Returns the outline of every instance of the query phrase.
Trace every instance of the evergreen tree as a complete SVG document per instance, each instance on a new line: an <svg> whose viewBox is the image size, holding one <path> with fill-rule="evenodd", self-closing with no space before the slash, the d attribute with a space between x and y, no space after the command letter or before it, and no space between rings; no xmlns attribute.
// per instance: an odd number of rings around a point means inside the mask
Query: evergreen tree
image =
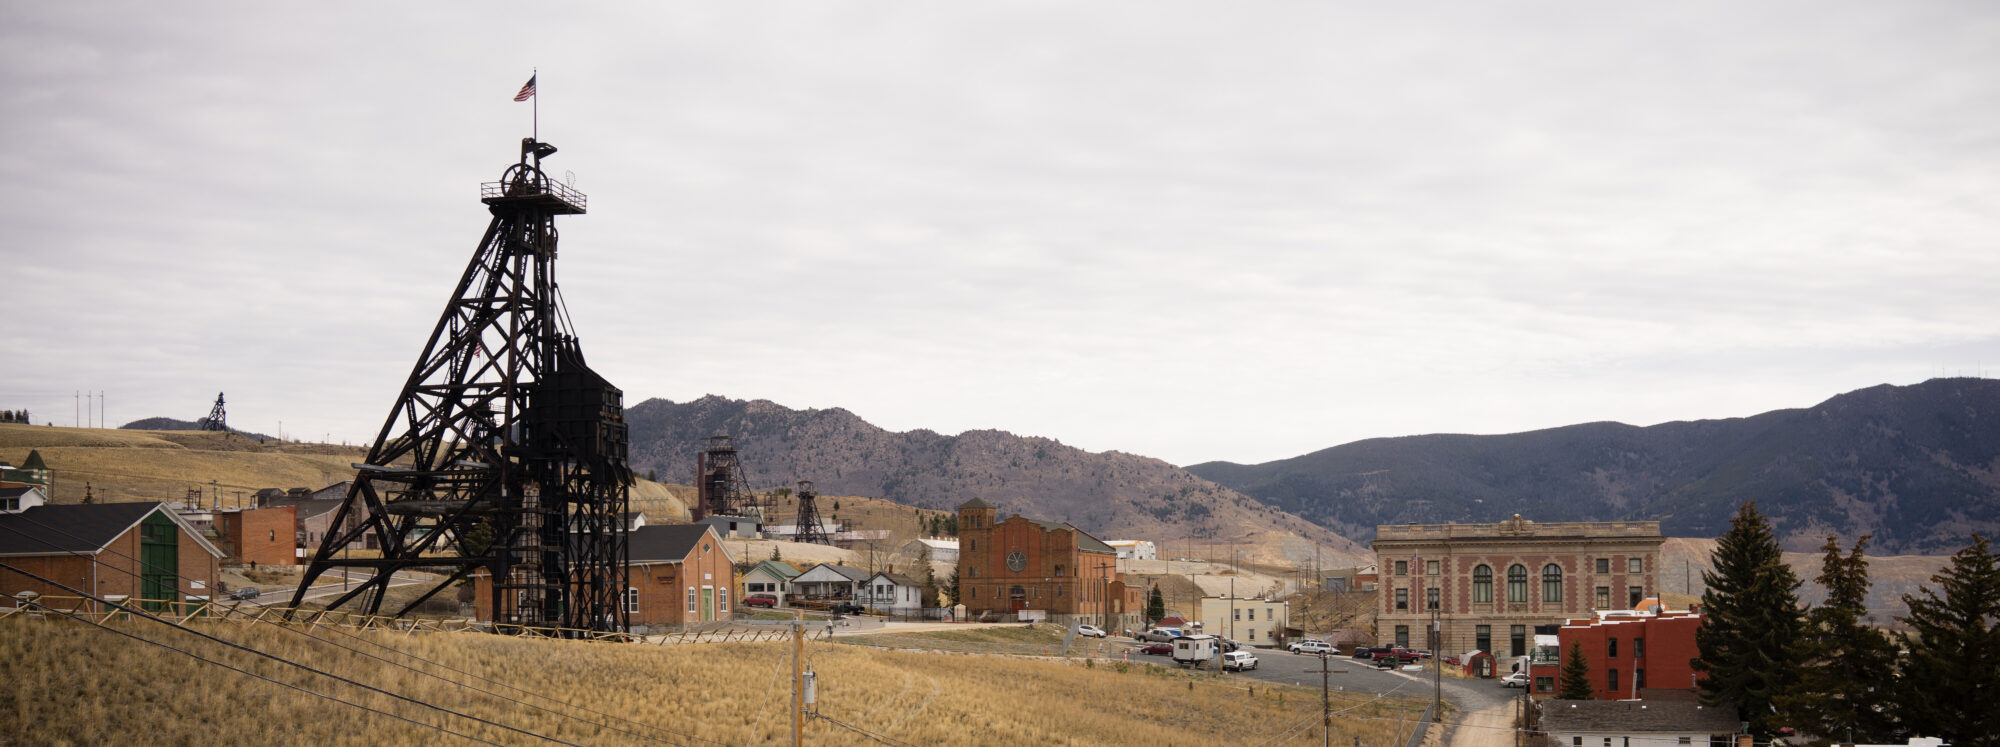
<svg viewBox="0 0 2000 747"><path fill-rule="evenodd" d="M1973 535L1973 544L1955 555L1947 571L1931 578L1942 592L1927 586L1920 589L1920 595L1902 597L1910 613L1900 619L1909 625L1910 633L1899 634L1899 642L1909 651L1897 682L1898 710L1912 735L1940 737L1956 747L1990 747L2000 744L2000 569L1986 539Z"/></svg>
<svg viewBox="0 0 2000 747"><path fill-rule="evenodd" d="M1596 697L1590 681L1590 669L1580 641L1572 642L1561 669L1559 691L1555 697L1559 699L1572 700L1590 700Z"/></svg>
<svg viewBox="0 0 2000 747"><path fill-rule="evenodd" d="M924 607L928 607L937 604L940 591L932 561L933 554L929 544L919 543L921 547L918 562L922 569L921 579L923 588Z"/></svg>
<svg viewBox="0 0 2000 747"><path fill-rule="evenodd" d="M783 560L782 559L780 548L774 544L770 560L777 561Z"/></svg>
<svg viewBox="0 0 2000 747"><path fill-rule="evenodd" d="M1824 604L1807 612L1806 624L1792 658L1798 665L1798 677L1789 691L1775 699L1781 721L1826 745L1836 739L1847 743L1884 741L1892 738L1896 727L1887 700L1895 664L1895 649L1887 636L1864 622L1867 616L1866 597L1870 584L1864 550L1870 536L1861 536L1847 555L1842 556L1837 538L1829 536L1825 546L1821 574L1815 579L1829 594Z"/></svg>
<svg viewBox="0 0 2000 747"><path fill-rule="evenodd" d="M1772 738L1774 730L1772 699L1788 691L1797 674L1793 659L1803 623L1795 593L1801 583L1783 561L1781 551L1769 524L1751 501L1743 504L1713 553L1713 570L1702 573L1707 589L1703 596L1704 621L1695 636L1699 654L1693 668L1707 675L1700 682L1699 698L1707 706L1733 706L1759 741Z"/></svg>
<svg viewBox="0 0 2000 747"><path fill-rule="evenodd" d="M1149 625L1165 617L1165 606L1163 597L1159 588L1155 585L1150 592L1145 611L1146 618Z"/></svg>
<svg viewBox="0 0 2000 747"><path fill-rule="evenodd" d="M946 605L954 606L961 601L960 574L957 567L955 566L945 582Z"/></svg>

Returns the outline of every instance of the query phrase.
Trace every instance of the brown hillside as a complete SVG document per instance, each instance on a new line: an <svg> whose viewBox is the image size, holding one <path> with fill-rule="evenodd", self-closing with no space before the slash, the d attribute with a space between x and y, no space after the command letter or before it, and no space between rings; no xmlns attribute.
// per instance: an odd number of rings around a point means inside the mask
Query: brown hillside
<svg viewBox="0 0 2000 747"><path fill-rule="evenodd" d="M1949 566L1949 556L1906 555L1898 556L1868 557L1871 586L1868 601L1874 624L1894 626L1894 617L1908 613L1901 597L1917 594L1920 586L1931 585L1931 577ZM1715 539L1689 538L1669 538L1662 550L1662 585L1665 592L1698 596L1707 591L1702 579L1702 573L1713 569L1710 559L1718 543ZM1802 602L1817 603L1825 599L1825 590L1812 580L1819 574L1823 556L1818 553L1785 552L1782 557L1804 583L1798 592Z"/></svg>

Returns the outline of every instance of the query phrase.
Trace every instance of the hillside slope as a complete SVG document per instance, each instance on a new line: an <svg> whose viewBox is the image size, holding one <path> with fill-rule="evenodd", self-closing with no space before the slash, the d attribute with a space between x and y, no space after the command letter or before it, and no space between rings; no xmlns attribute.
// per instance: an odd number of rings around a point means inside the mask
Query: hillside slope
<svg viewBox="0 0 2000 747"><path fill-rule="evenodd" d="M995 504L1004 513L1070 522L1105 539L1151 539L1164 545L1162 553L1193 554L1225 553L1232 542L1251 559L1282 563L1310 562L1317 544L1324 562L1358 558L1363 550L1341 536L1155 459L1117 452L1089 453L1053 440L988 430L945 436L926 429L892 434L843 409L795 411L765 400L741 401L711 395L685 404L652 398L626 410L634 469L670 481L691 481L697 451L706 436L734 435L753 489L766 490L790 486L797 480L813 480L823 494L869 495L925 509L948 510L974 496Z"/></svg>
<svg viewBox="0 0 2000 747"><path fill-rule="evenodd" d="M1518 513L1538 521L1658 519L1669 536L1719 536L1739 502L1755 498L1790 550L1813 552L1829 533L1875 536L1874 548L1893 554L1948 554L1963 546L1967 534L2000 532L2000 380L1936 379L1910 387L1878 386L1837 396L1811 408L1769 412L1745 418L1668 423L1644 428L1615 423L1591 423L1510 435L1434 435L1366 440L1260 465L1206 463L1187 470L1356 538L1371 538L1378 524L1409 522L1490 522Z"/></svg>

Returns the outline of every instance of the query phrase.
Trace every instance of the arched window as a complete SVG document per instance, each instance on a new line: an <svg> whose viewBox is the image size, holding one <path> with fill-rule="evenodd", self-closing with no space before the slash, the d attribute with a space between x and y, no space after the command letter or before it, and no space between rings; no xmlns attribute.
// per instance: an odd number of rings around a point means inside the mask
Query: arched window
<svg viewBox="0 0 2000 747"><path fill-rule="evenodd" d="M1524 566L1516 564L1508 568L1507 581L1507 598L1510 603L1527 603L1528 590L1527 572Z"/></svg>
<svg viewBox="0 0 2000 747"><path fill-rule="evenodd" d="M1475 567L1473 571L1473 602L1478 603L1491 603L1493 599L1493 573L1490 566L1482 564Z"/></svg>
<svg viewBox="0 0 2000 747"><path fill-rule="evenodd" d="M1551 563L1544 566L1542 573L1543 602L1559 602L1563 601L1562 576L1562 570L1559 565Z"/></svg>

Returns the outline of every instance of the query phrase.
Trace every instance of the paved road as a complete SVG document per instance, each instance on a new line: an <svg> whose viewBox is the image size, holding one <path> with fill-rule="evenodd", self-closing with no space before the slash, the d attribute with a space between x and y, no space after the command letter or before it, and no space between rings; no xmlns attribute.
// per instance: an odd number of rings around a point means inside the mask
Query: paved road
<svg viewBox="0 0 2000 747"><path fill-rule="evenodd" d="M1456 708L1457 712L1444 735L1447 743L1457 747L1468 745L1511 745L1511 731L1493 727L1501 725L1511 727L1511 707L1522 691L1501 686L1497 680L1479 680L1444 677L1442 681L1443 698ZM1433 694L1435 685L1431 671L1378 670L1372 664L1345 656L1329 656L1326 660L1331 671L1326 677L1328 687L1339 691L1377 694L1383 696L1426 698ZM1311 687L1321 683L1321 661L1318 655L1293 654L1282 650L1254 649L1260 663L1257 668L1242 673L1230 672L1224 676ZM1171 664L1169 657L1140 655L1135 652L1131 660Z"/></svg>

